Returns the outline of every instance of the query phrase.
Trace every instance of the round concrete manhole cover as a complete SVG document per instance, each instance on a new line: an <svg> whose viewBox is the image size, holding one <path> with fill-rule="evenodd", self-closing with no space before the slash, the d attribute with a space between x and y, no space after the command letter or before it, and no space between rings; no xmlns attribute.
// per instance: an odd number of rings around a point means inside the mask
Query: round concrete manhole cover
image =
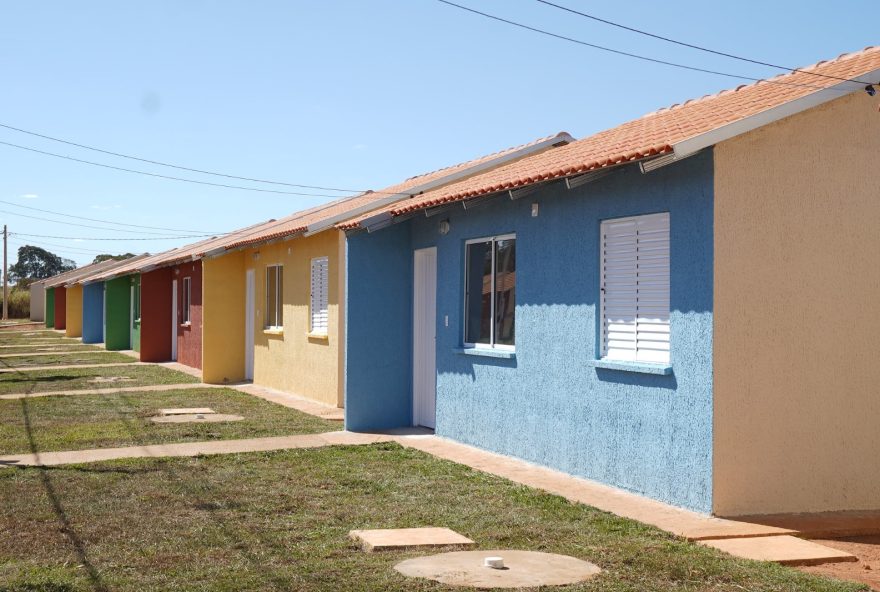
<svg viewBox="0 0 880 592"><path fill-rule="evenodd" d="M406 576L431 579L447 585L483 588L518 588L567 585L588 580L599 574L602 570L594 564L569 556L541 552L506 550L480 550L452 552L406 560L396 565L394 569ZM485 558L501 558L504 567L500 569L484 566Z"/></svg>

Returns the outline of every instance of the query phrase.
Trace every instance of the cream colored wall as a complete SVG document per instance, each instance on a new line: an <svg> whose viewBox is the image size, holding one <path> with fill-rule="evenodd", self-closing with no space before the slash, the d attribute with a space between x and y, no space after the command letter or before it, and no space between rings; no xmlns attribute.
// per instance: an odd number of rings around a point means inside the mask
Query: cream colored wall
<svg viewBox="0 0 880 592"><path fill-rule="evenodd" d="M242 252L238 252L216 258L202 260L202 288L203 292L202 309L202 362L203 380L207 383L220 383L240 381L244 379L245 291L244 268L244 258Z"/></svg>
<svg viewBox="0 0 880 592"><path fill-rule="evenodd" d="M724 515L841 510L880 509L880 230L880 116L877 99L859 92L720 144L715 149L714 408L714 513Z"/></svg>
<svg viewBox="0 0 880 592"><path fill-rule="evenodd" d="M244 259L246 268L255 268L255 299L257 312L255 326L254 383L289 392L332 405L341 407L343 403L342 378L342 284L344 261L344 235L334 229L311 236L245 250ZM312 258L328 256L329 273L328 316L328 337L322 338L309 336L310 268ZM271 334L263 330L266 302L266 267L274 264L283 264L283 335Z"/></svg>
<svg viewBox="0 0 880 592"><path fill-rule="evenodd" d="M82 337L83 295L82 285L77 284L67 288L66 293L65 312L66 316L65 335L68 337Z"/></svg>

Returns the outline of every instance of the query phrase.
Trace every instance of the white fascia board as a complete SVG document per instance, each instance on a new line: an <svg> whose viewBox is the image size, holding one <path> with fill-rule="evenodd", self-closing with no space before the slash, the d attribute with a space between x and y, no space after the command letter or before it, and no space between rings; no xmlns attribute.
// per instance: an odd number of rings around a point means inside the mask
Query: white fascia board
<svg viewBox="0 0 880 592"><path fill-rule="evenodd" d="M373 202L337 215L309 226L303 236L310 236L334 226L338 223L349 220L425 192L500 166L507 163L549 148L561 143L567 144L576 140L569 133L561 132L547 139L461 170L412 188L402 194L391 195L378 199Z"/></svg>
<svg viewBox="0 0 880 592"><path fill-rule="evenodd" d="M689 156L703 149L777 121L857 91L864 91L865 85L861 83L846 81L799 98L709 131L674 144L673 150L677 160ZM857 78L873 80L880 76L880 68L859 76Z"/></svg>

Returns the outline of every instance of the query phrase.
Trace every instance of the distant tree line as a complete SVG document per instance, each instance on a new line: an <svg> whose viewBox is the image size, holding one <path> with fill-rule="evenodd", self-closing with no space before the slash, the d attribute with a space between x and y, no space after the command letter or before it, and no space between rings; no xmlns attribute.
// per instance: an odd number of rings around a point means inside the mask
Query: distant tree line
<svg viewBox="0 0 880 592"><path fill-rule="evenodd" d="M54 254L40 247L30 245L26 245L18 248L18 261L9 267L9 281L19 287L27 287L30 283L57 275L77 268L75 261ZM120 260L134 257L134 253L116 254L99 254L91 263L97 263L111 259Z"/></svg>

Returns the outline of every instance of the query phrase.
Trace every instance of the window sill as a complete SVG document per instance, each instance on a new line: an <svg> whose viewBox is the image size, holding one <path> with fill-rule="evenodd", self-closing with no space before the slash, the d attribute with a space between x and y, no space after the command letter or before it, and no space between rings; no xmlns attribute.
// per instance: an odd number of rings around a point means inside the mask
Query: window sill
<svg viewBox="0 0 880 592"><path fill-rule="evenodd" d="M308 339L312 340L329 341L329 334L311 333L307 333L306 335Z"/></svg>
<svg viewBox="0 0 880 592"><path fill-rule="evenodd" d="M190 328L191 326L191 322L185 322L180 324L180 326L184 328Z"/></svg>
<svg viewBox="0 0 880 592"><path fill-rule="evenodd" d="M488 357L506 359L515 359L516 355L515 351L509 350L485 348L466 347L468 348L459 348L453 349L454 353L465 355Z"/></svg>
<svg viewBox="0 0 880 592"><path fill-rule="evenodd" d="M263 333L266 335L279 336L283 336L283 329L268 328L264 328Z"/></svg>
<svg viewBox="0 0 880 592"><path fill-rule="evenodd" d="M597 368L638 373L660 375L671 375L673 371L672 364L652 363L629 361L617 361L600 359L602 360L590 360L588 364Z"/></svg>

